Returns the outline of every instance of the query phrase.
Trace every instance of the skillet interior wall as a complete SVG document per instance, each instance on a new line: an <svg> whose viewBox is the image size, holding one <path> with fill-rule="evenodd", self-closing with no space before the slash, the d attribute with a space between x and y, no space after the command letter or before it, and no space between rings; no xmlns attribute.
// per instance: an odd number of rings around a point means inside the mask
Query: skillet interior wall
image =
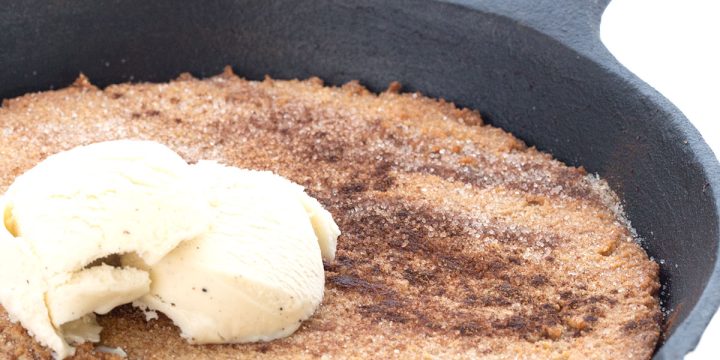
<svg viewBox="0 0 720 360"><path fill-rule="evenodd" d="M658 110L654 103L592 61L547 36L504 17L469 10L457 5L434 2L336 1L326 0L310 2L288 1L265 2L237 1L176 2L168 1L77 1L11 1L0 10L0 98L14 97L24 93L69 85L81 70L98 86L127 81L166 81L187 70L200 77L216 74L229 63L237 73L254 80L268 74L279 79L316 75L335 85L356 78L375 91L384 89L392 80L400 80L408 92L418 90L430 96L446 98L460 105L483 110L486 119L569 164L579 165L606 178L625 202L627 214L643 238L649 254L661 260L665 303L677 319L669 324L670 334L686 318L699 298L713 270L718 238L714 199L702 167L687 143L700 140L686 138L668 123L671 115Z"/></svg>

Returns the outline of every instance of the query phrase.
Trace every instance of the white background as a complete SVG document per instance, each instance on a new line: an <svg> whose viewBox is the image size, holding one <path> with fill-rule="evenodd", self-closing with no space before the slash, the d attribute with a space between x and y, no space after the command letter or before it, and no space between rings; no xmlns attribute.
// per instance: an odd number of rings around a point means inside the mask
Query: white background
<svg viewBox="0 0 720 360"><path fill-rule="evenodd" d="M720 0L613 0L606 10L601 23L601 37L603 42L619 61L673 102L689 119L701 133L716 155L720 153ZM695 352L686 356L686 360L720 359L720 315L716 314Z"/></svg>

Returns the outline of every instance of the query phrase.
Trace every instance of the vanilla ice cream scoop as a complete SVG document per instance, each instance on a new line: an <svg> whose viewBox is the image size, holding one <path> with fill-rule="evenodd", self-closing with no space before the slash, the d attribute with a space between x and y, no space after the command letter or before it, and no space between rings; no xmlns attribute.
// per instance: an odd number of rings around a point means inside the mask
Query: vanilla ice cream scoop
<svg viewBox="0 0 720 360"><path fill-rule="evenodd" d="M253 171L224 166L213 162L200 162L192 167L195 176L207 195L213 218L210 231L200 237L183 243L153 266L148 266L135 256L125 256L122 263L149 270L152 281L150 292L134 303L138 306L163 312L179 326L184 337L193 343L233 343L275 339L289 335L297 329L303 321L312 315L322 300L324 288L324 273L321 254L332 260L339 231L330 214L304 192L302 187L270 172Z"/></svg>
<svg viewBox="0 0 720 360"><path fill-rule="evenodd" d="M209 207L189 176L190 166L173 151L156 142L123 140L99 143L75 148L49 157L17 178L0 200L4 226L0 231L0 300L12 319L17 320L41 343L51 348L60 359L75 352L67 341L79 342L96 339L99 329L87 315L106 312L120 304L130 302L149 291L150 281L148 274L134 269L112 268L108 266L88 267L92 262L112 254L134 253L150 265L156 263L181 242L205 233L209 227ZM73 331L64 329L65 324L71 324ZM89 334L87 340L77 334Z"/></svg>
<svg viewBox="0 0 720 360"><path fill-rule="evenodd" d="M232 343L274 339L289 335L316 310L323 297L324 283L323 259L332 260L340 232L331 215L300 186L272 173L238 169L205 160L191 166L169 148L155 142L120 140L83 146L51 156L16 179L0 200L0 301L13 321L18 321L41 343L54 351L56 358L63 358L75 352L70 344L99 340L100 328L95 321L95 314L103 314L122 304L132 302L138 307L162 311L180 327L182 335L193 343Z"/></svg>

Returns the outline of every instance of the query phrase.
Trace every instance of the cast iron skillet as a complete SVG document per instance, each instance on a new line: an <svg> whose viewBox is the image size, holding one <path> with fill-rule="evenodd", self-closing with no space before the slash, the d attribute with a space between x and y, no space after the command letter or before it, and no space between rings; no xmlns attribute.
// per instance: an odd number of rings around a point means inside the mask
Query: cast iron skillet
<svg viewBox="0 0 720 360"><path fill-rule="evenodd" d="M267 73L277 78L318 76L335 85L356 78L374 90L381 90L392 80L402 81L405 89L451 100L462 106L481 109L486 119L569 164L580 165L603 176L624 200L626 211L650 255L661 261L664 306L671 311L666 321L666 340L657 350L655 359L676 359L693 349L720 301L720 272L717 261L719 236L720 166L698 133L672 104L620 65L599 42L599 20L608 0L541 0L361 1L330 0L308 1L214 1L193 2L128 0L20 1L5 1L0 12L0 99L70 84L81 70L98 86L127 81L166 81L187 70L198 76L217 74L226 63L247 78L258 79Z"/></svg>

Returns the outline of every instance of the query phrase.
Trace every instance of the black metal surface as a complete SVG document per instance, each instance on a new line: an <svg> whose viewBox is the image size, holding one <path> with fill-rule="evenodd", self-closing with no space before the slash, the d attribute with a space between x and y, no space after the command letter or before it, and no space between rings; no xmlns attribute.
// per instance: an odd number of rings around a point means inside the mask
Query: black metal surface
<svg viewBox="0 0 720 360"><path fill-rule="evenodd" d="M598 40L599 19L607 0L581 2L568 0L480 1L291 1L207 1L203 2L60 0L56 1L7 1L0 11L0 99L69 84L81 70L100 86L123 81L166 81L187 70L199 76L218 74L223 66L231 63L238 74L257 79L268 73L277 78L318 76L335 85L355 78L377 91L393 80L400 80L407 90L416 90L482 110L487 119L568 163L583 166L607 179L626 204L626 211L651 256L665 261L661 266L665 306L672 310L667 341L656 351L655 359L677 359L694 347L720 301L720 273L717 262L719 241L720 167L702 138L672 104L617 63Z"/></svg>

